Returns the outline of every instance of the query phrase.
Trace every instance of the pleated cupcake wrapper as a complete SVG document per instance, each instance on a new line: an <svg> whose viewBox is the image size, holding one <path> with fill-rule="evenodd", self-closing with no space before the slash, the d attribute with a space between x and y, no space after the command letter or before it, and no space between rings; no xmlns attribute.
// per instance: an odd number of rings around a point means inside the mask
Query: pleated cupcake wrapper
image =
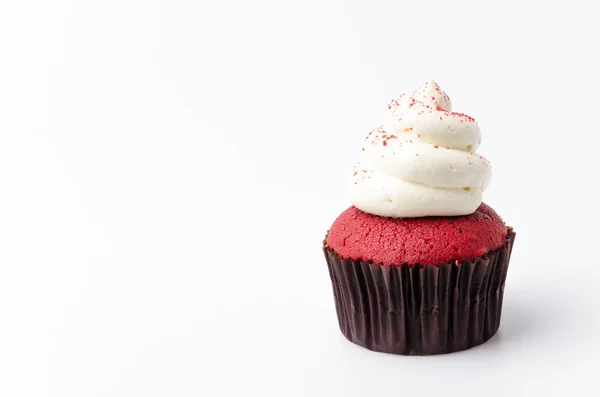
<svg viewBox="0 0 600 397"><path fill-rule="evenodd" d="M341 331L353 343L375 351L407 355L428 355L454 352L467 349L480 344L491 338L499 328L505 282L515 234L510 227L505 242L502 247L472 261L453 261L436 265L418 265L411 266L407 264L386 266L360 260L343 259L324 244L324 250L332 283L337 314Z"/></svg>

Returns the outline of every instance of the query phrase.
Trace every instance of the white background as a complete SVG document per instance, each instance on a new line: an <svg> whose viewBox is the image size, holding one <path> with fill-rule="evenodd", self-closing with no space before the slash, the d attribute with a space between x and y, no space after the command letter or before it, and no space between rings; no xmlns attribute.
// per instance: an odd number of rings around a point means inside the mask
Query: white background
<svg viewBox="0 0 600 397"><path fill-rule="evenodd" d="M596 384L600 330L598 288L598 124L600 31L595 1L234 1L1 1L0 6L0 396L353 396L434 395L464 396L579 395ZM498 334L484 345L462 353L431 357L403 357L369 352L346 341L339 331L321 241L332 220L349 205L344 196L345 179L366 133L381 122L385 106L392 97L434 78L452 98L455 109L477 117L483 134L482 154L494 165L494 180L484 197L518 233L507 282L502 325Z"/></svg>

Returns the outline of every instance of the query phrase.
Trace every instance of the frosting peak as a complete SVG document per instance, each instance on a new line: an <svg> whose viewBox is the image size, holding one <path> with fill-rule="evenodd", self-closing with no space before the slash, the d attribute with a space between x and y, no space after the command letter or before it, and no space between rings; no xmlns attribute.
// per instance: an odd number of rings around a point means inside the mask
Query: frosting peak
<svg viewBox="0 0 600 397"><path fill-rule="evenodd" d="M350 177L347 190L353 205L366 212L381 216L398 217L442 216L464 215L472 213L481 205L482 193L491 181L491 168L488 161L475 153L481 141L479 128L475 120L466 114L453 112L450 99L435 81L430 81L410 94L402 94L390 102L383 125L368 133L361 161L356 165Z"/></svg>
<svg viewBox="0 0 600 397"><path fill-rule="evenodd" d="M441 110L450 111L452 110L452 105L449 97L440 87L435 81L432 80L427 82L420 88L409 94L400 94L398 98L393 99L388 106L390 110L394 107L405 105L411 107L417 105L425 106L428 105L434 109L439 107Z"/></svg>

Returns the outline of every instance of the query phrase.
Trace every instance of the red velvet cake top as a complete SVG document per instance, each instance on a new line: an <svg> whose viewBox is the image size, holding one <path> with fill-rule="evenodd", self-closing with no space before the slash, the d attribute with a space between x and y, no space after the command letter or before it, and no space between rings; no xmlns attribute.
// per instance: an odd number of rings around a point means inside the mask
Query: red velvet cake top
<svg viewBox="0 0 600 397"><path fill-rule="evenodd" d="M474 259L502 246L505 240L507 229L499 215L484 203L472 214L464 216L445 217L401 218L386 218L366 213L354 207L348 208L335 220L328 234L326 245L344 258L369 260L386 265L407 263L411 264L436 264L453 260Z"/></svg>

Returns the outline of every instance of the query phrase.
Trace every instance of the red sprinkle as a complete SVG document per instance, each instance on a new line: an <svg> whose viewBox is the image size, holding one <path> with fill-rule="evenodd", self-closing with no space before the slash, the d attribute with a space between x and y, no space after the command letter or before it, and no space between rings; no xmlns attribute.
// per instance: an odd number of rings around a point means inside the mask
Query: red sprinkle
<svg viewBox="0 0 600 397"><path fill-rule="evenodd" d="M463 118L471 122L475 122L475 119L470 116L467 115L463 113L453 112L450 114L455 117L458 117Z"/></svg>

